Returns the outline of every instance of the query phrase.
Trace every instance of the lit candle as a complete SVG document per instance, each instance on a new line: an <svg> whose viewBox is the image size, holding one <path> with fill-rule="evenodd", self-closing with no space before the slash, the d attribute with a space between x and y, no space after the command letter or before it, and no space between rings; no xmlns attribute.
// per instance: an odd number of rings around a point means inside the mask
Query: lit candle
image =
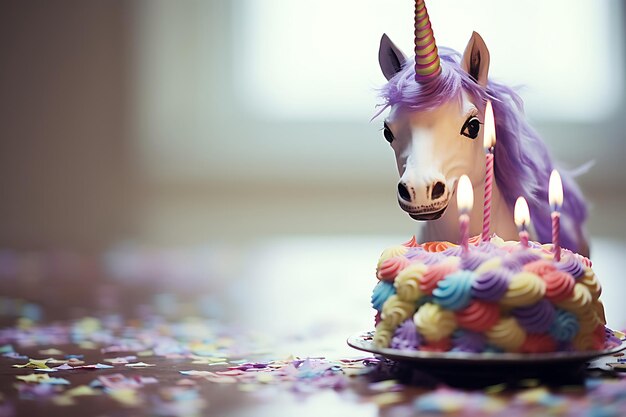
<svg viewBox="0 0 626 417"><path fill-rule="evenodd" d="M460 242L463 255L466 255L469 251L468 243L469 239L469 226L470 222L469 213L472 209L474 200L472 184L468 176L466 175L462 175L458 182L457 191L457 204L459 212L460 236Z"/></svg>
<svg viewBox="0 0 626 417"><path fill-rule="evenodd" d="M483 144L486 154L486 169L484 195L483 219L482 240L486 242L489 238L490 224L491 208L492 192L494 176L494 149L496 142L495 124L492 106L490 101L487 101L484 124Z"/></svg>
<svg viewBox="0 0 626 417"><path fill-rule="evenodd" d="M551 208L552 228L552 240L554 248L555 261L560 261L561 256L560 237L560 212L563 202L563 190L561 178L557 170L553 170L550 177L549 184L549 203Z"/></svg>
<svg viewBox="0 0 626 417"><path fill-rule="evenodd" d="M527 229L530 223L530 217L529 208L525 198L520 196L517 200L515 204L514 211L514 220L519 232L519 238L521 243L524 248L528 248L529 235Z"/></svg>

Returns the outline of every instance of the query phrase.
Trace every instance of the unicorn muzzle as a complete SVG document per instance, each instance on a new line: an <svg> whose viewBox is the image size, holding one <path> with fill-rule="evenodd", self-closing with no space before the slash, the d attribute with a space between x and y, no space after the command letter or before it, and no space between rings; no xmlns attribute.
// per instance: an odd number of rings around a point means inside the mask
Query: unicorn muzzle
<svg viewBox="0 0 626 417"><path fill-rule="evenodd" d="M448 205L450 194L449 189L446 185L445 181L437 180L430 183L416 187L404 181L399 181L397 196L400 207L411 217L416 220L432 220L440 218L443 214Z"/></svg>

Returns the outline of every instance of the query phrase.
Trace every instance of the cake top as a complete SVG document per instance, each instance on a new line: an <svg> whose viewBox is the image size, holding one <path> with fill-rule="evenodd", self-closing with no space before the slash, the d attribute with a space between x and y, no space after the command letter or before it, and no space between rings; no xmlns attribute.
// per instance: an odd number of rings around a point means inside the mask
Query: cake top
<svg viewBox="0 0 626 417"><path fill-rule="evenodd" d="M393 282L393 266L399 263L406 265L417 262L427 265L434 265L445 261L452 264L457 263L459 269L474 271L482 265L483 269L496 269L500 267L514 271L519 271L528 263L542 260L552 263L556 269L569 273L575 278L580 278L584 273L586 268L592 268L592 262L586 257L565 249L561 249L562 256L559 262L554 260L554 248L552 244L541 244L531 241L528 248L523 247L518 241L505 241L494 234L488 242L482 242L479 235L469 239L469 252L466 256L462 256L462 248L458 245L445 241L438 241L418 243L414 237L403 244L390 247L383 251L377 265L377 278ZM482 264L491 261L487 264Z"/></svg>

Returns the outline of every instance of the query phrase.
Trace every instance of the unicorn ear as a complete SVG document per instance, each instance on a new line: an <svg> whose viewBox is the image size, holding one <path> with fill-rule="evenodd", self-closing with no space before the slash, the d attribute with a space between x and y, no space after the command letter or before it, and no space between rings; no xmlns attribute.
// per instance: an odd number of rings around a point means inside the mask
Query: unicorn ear
<svg viewBox="0 0 626 417"><path fill-rule="evenodd" d="M480 85L484 87L487 85L489 64L490 58L489 51L482 37L477 32L473 32L472 35L464 52L461 64L462 68Z"/></svg>
<svg viewBox="0 0 626 417"><path fill-rule="evenodd" d="M380 43L378 59L382 71L386 79L389 80L401 70L406 61L406 57L402 52L390 39L386 34L383 34Z"/></svg>

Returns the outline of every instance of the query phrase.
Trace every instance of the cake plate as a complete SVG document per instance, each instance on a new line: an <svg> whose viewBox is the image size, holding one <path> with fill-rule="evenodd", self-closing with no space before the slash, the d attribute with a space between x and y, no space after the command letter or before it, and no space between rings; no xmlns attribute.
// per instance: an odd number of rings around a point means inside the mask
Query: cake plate
<svg viewBox="0 0 626 417"><path fill-rule="evenodd" d="M394 361L395 372L407 375L407 370L427 375L454 386L487 385L495 383L517 381L527 378L537 378L555 385L565 385L582 383L588 369L588 364L601 357L618 353L626 348L626 340L622 340L620 345L600 351L539 353L535 354L505 353L433 352L391 349L376 346L373 341L373 331L355 334L347 339L348 346ZM592 368L606 368L606 362L617 362L617 359L611 359Z"/></svg>
<svg viewBox="0 0 626 417"><path fill-rule="evenodd" d="M612 348L600 351L566 352L541 353L533 354L509 353L494 353L490 352L482 353L458 352L434 352L392 349L393 348L382 348L375 345L373 341L373 331L356 334L348 338L346 343L353 348L385 357L391 360L448 364L472 364L477 362L483 365L500 364L535 364L546 363L588 362L599 357L614 354L626 349L626 339L620 345Z"/></svg>

